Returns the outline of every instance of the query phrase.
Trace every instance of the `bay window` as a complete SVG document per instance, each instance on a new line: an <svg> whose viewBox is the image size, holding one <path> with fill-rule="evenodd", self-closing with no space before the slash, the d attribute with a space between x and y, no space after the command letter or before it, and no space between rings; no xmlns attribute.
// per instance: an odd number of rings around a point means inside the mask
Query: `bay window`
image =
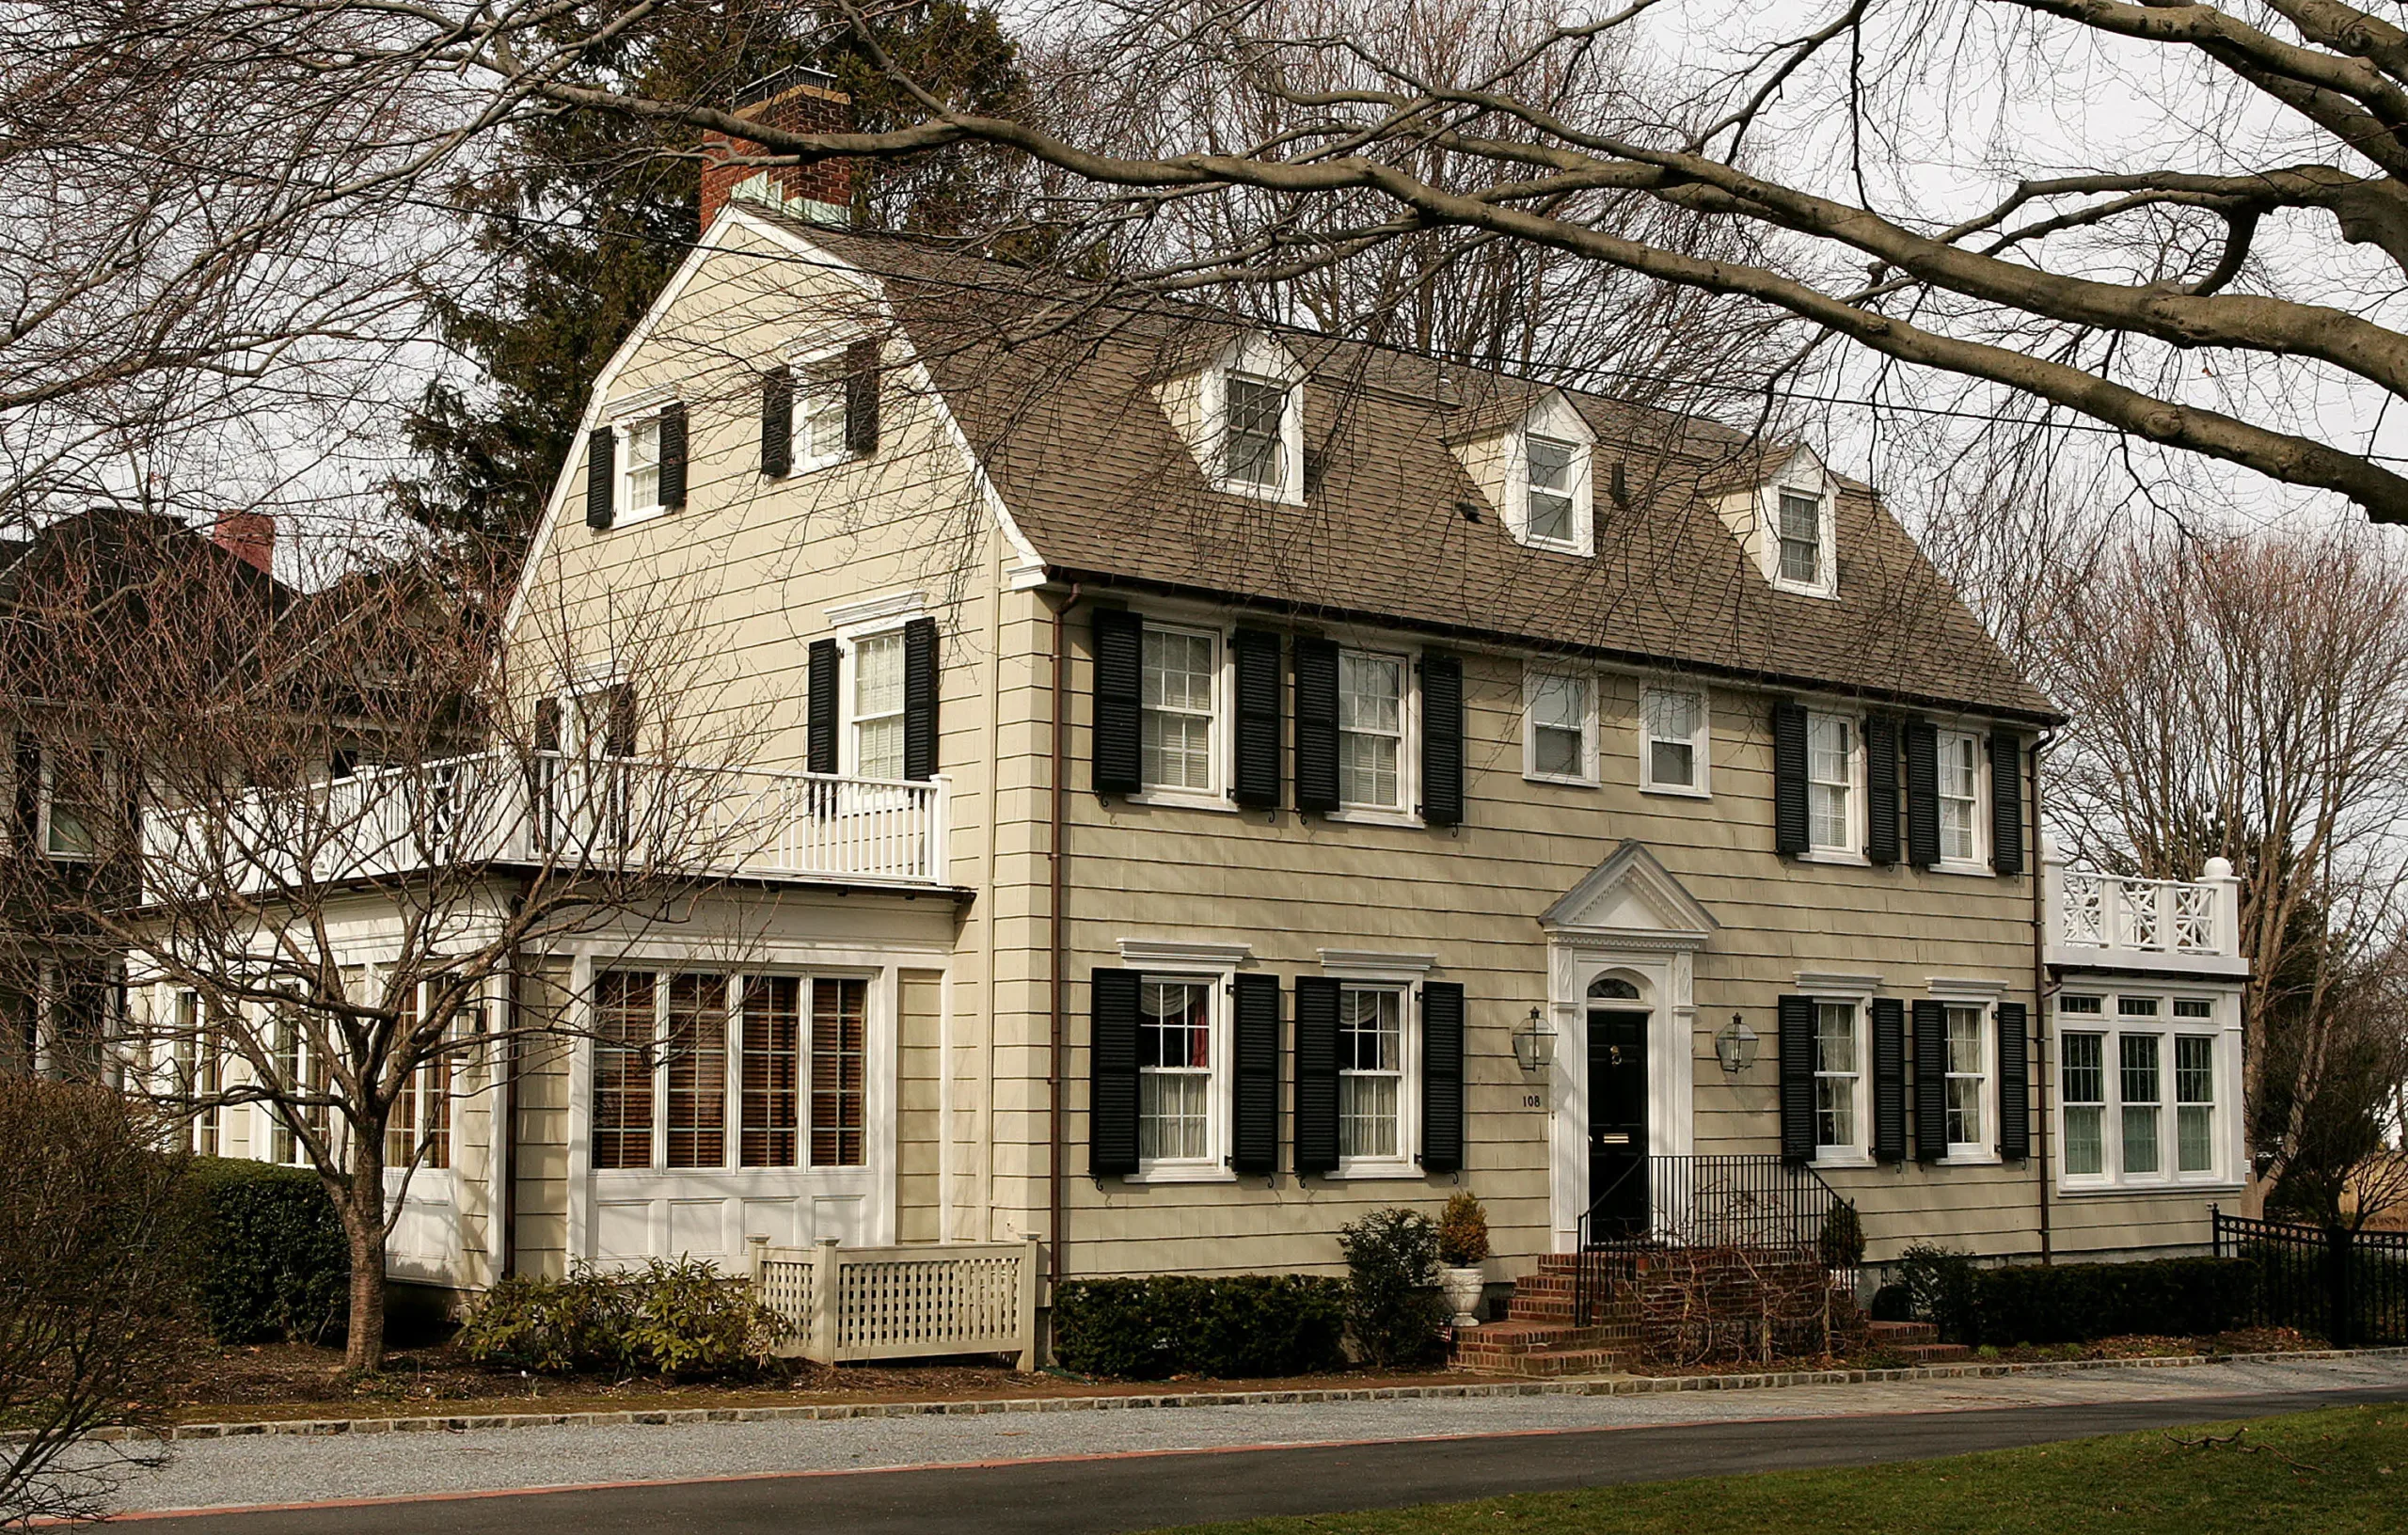
<svg viewBox="0 0 2408 1535"><path fill-rule="evenodd" d="M2176 1183L2234 1182L2241 1177L2233 1104L2220 1093L2239 1059L2238 1029L2218 1024L2218 1009L2211 999L2123 992L2113 996L2067 992L2055 999L2063 1177L2068 1187L2164 1187Z"/></svg>

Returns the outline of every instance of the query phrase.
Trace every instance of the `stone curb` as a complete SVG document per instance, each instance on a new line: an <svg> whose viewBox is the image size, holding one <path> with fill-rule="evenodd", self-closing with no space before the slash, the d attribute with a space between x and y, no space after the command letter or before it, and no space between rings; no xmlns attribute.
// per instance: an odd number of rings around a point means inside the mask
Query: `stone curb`
<svg viewBox="0 0 2408 1535"><path fill-rule="evenodd" d="M163 1431L100 1430L88 1437L97 1442L162 1439L179 1441L277 1435L320 1436L559 1427L605 1427L1084 1411L1121 1411L1397 1400L1480 1399L1545 1396L1612 1396L2068 1374L2100 1369L2192 1368L2234 1362L2267 1363L2408 1356L2408 1347L2040 1362L1972 1362L1873 1369L1805 1370L1705 1376L1607 1376L1542 1381L1485 1381L1411 1386L1309 1388L1236 1392L1205 1391L1137 1395L557 1413L499 1413L392 1418L301 1419L177 1425Z"/></svg>

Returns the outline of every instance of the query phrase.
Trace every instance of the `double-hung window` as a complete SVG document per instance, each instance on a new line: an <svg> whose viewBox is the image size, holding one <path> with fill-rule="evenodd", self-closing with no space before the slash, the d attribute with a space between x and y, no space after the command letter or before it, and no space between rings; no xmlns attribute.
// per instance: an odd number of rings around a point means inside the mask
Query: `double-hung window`
<svg viewBox="0 0 2408 1535"><path fill-rule="evenodd" d="M1778 570L1782 580L1800 586L1818 586L1824 583L1823 556L1823 499L1819 495L1782 488L1778 493Z"/></svg>
<svg viewBox="0 0 2408 1535"><path fill-rule="evenodd" d="M453 1060L448 1051L440 1051L404 1077L387 1120L386 1162L388 1168L409 1166L440 1170L451 1166L451 1106ZM420 988L410 987L400 1001L395 1032L405 1041L417 1034L420 1005ZM467 1037L472 1030L473 1014L462 1014L447 1021L443 1043Z"/></svg>
<svg viewBox="0 0 2408 1535"><path fill-rule="evenodd" d="M1595 780L1591 680L1584 676L1531 673L1526 689L1529 736L1527 745L1528 773L1534 778L1587 783Z"/></svg>
<svg viewBox="0 0 2408 1535"><path fill-rule="evenodd" d="M1983 840L1986 818L1982 814L1983 747L1980 737L1966 732L1939 732L1937 738L1938 796L1937 800L1941 858L1944 864L1985 867Z"/></svg>
<svg viewBox="0 0 2408 1535"><path fill-rule="evenodd" d="M1576 504L1575 476L1582 462L1580 450L1576 444L1531 435L1526 438L1527 469L1525 532L1528 541L1571 547L1580 542L1576 521Z"/></svg>
<svg viewBox="0 0 2408 1535"><path fill-rule="evenodd" d="M1138 1021L1139 1148L1141 1163L1151 1164L1218 1164L1213 1102L1216 1052L1212 982L1205 979L1147 976L1140 982Z"/></svg>
<svg viewBox="0 0 2408 1535"><path fill-rule="evenodd" d="M184 1100L190 1117L188 1147L197 1156L219 1155L224 1057L221 1044L208 1025L202 999L196 990L182 990L175 995L175 1047L178 1094Z"/></svg>
<svg viewBox="0 0 2408 1535"><path fill-rule="evenodd" d="M592 1159L595 1168L634 1170L862 1166L866 1163L869 984L865 978L621 970L596 973L594 997L594 1044L591 1117Z"/></svg>
<svg viewBox="0 0 2408 1535"><path fill-rule="evenodd" d="M1648 687L1640 698L1642 789L1703 795L1708 790L1707 708L1703 690Z"/></svg>
<svg viewBox="0 0 2408 1535"><path fill-rule="evenodd" d="M1339 656L1339 799L1346 808L1399 811L1404 809L1403 748L1406 663L1402 657L1345 649Z"/></svg>
<svg viewBox="0 0 2408 1535"><path fill-rule="evenodd" d="M1404 1156L1404 989L1391 986L1346 986L1339 989L1339 1123L1340 1163L1394 1162Z"/></svg>
<svg viewBox="0 0 2408 1535"><path fill-rule="evenodd" d="M636 516L660 511L660 480L662 420L657 413L626 423L621 430L623 452L622 456L623 499L622 516Z"/></svg>
<svg viewBox="0 0 2408 1535"><path fill-rule="evenodd" d="M2213 1174L2217 1169L2214 1131L2216 1100L2213 1036L2178 1033L2173 1037L2177 1151L2176 1170L2178 1175ZM2172 1005L2178 1029L2189 1019L2194 1025L2212 1017L2212 1006L2205 1000L2177 998Z"/></svg>
<svg viewBox="0 0 2408 1535"><path fill-rule="evenodd" d="M831 359L803 366L799 372L793 441L793 460L799 470L806 471L840 463L851 457L848 403L848 379L840 359Z"/></svg>
<svg viewBox="0 0 2408 1535"><path fill-rule="evenodd" d="M1820 1000L1815 1003L1814 1090L1817 1156L1829 1158L1861 1157L1864 1151L1861 1105L1862 1068L1859 1006L1854 1002Z"/></svg>
<svg viewBox="0 0 2408 1535"><path fill-rule="evenodd" d="M43 854L55 861L88 861L100 855L102 831L107 822L115 775L113 757L106 752L47 747L40 754L40 833Z"/></svg>
<svg viewBox="0 0 2408 1535"><path fill-rule="evenodd" d="M851 722L854 772L860 777L892 780L903 779L905 768L906 658L904 634L898 629L865 636L852 642L852 701Z"/></svg>
<svg viewBox="0 0 2408 1535"><path fill-rule="evenodd" d="M2160 1035L2127 1033L2118 1034L2119 1107L2118 1116L2122 1171L2128 1176L2150 1176L2162 1171L2161 1117L2162 1084Z"/></svg>
<svg viewBox="0 0 2408 1535"><path fill-rule="evenodd" d="M1230 370L1224 377L1223 469L1225 480L1234 485L1267 492L1279 492L1286 484L1285 444L1289 387L1279 381Z"/></svg>
<svg viewBox="0 0 2408 1535"><path fill-rule="evenodd" d="M1982 1157L1989 1151L1984 1134L1988 1081L1988 1009L1986 1005L1951 1004L1944 1007L1945 1052L1944 1101L1946 1136L1950 1157Z"/></svg>
<svg viewBox="0 0 2408 1535"><path fill-rule="evenodd" d="M1856 727L1852 718L1814 712L1808 720L1809 842L1812 850L1821 853L1853 854L1859 852Z"/></svg>
<svg viewBox="0 0 2408 1535"><path fill-rule="evenodd" d="M1141 689L1141 778L1146 788L1208 794L1217 791L1215 766L1215 706L1220 667L1217 634L1149 623L1143 630Z"/></svg>

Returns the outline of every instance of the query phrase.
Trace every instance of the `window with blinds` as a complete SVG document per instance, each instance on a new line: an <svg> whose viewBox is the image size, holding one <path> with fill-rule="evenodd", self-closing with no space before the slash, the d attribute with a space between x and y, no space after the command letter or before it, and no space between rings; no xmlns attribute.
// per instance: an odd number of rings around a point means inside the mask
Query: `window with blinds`
<svg viewBox="0 0 2408 1535"><path fill-rule="evenodd" d="M605 972L595 978L592 1156L595 1168L649 1168L652 1164L653 1088L652 1051L657 1024L657 979L647 972Z"/></svg>
<svg viewBox="0 0 2408 1535"><path fill-rule="evenodd" d="M812 983L810 1145L812 1166L856 1166L864 1164L865 1074L867 981L849 978L820 978Z"/></svg>
<svg viewBox="0 0 2408 1535"><path fill-rule="evenodd" d="M716 1167L724 1165L728 1076L726 980L716 974L684 973L670 978L666 1012L666 1164L672 1168Z"/></svg>
<svg viewBox="0 0 2408 1535"><path fill-rule="evenodd" d="M740 1163L749 1167L786 1167L796 1165L798 1127L801 981L792 976L754 976L747 983L742 1004Z"/></svg>

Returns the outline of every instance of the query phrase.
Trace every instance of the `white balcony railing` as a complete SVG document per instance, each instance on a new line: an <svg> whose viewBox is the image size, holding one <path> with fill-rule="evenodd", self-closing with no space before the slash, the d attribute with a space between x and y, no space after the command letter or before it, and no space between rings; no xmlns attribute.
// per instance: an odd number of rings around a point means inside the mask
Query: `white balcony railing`
<svg viewBox="0 0 2408 1535"><path fill-rule="evenodd" d="M321 885L440 867L489 864L544 865L569 871L734 875L905 885L940 884L946 877L948 795L946 781L909 782L794 772L495 752L407 767L365 769L350 777L288 790L256 791L208 807L153 810L143 817L145 885L153 894L268 888L304 878Z"/></svg>
<svg viewBox="0 0 2408 1535"><path fill-rule="evenodd" d="M2070 869L2051 848L2044 857L2046 957L2052 964L2214 975L2246 974L2239 942L2239 882L2226 860L2210 859L2199 880L2149 879Z"/></svg>

